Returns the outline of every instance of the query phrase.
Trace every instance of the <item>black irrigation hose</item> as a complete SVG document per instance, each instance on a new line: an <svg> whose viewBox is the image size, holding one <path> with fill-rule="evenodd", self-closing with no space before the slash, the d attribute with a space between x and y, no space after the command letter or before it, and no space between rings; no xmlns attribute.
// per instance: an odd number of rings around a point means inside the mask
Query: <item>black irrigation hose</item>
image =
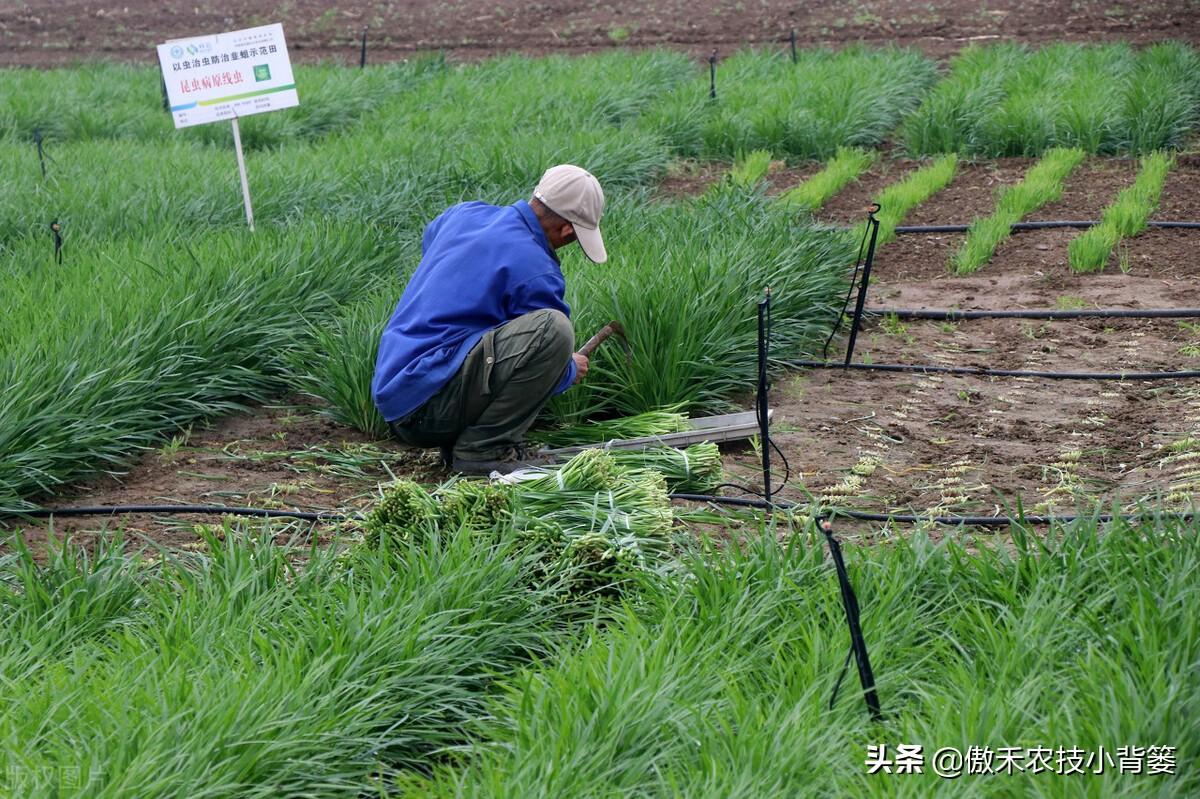
<svg viewBox="0 0 1200 799"><path fill-rule="evenodd" d="M837 316L834 324L822 350L822 357L827 358L829 345L840 328L843 318L846 314L849 303L858 282L859 273L862 265L863 255L871 226L866 225L856 259L854 273L840 311Z"/></svg>
<svg viewBox="0 0 1200 799"><path fill-rule="evenodd" d="M1086 229L1100 224L1099 220L1080 220L1068 221L1051 221L1018 222L1011 225L1010 230L1015 231L1066 228ZM932 225L898 226L893 229L896 234L961 233L969 231L969 224L948 224L946 225ZM1200 222L1147 221L1147 227L1179 229L1200 229Z"/></svg>
<svg viewBox="0 0 1200 799"><path fill-rule="evenodd" d="M312 512L242 507L230 507L214 505L116 505L64 508L44 508L12 513L13 517L27 517L36 518L134 514L173 515L177 514L228 515L273 518L294 518L304 520L333 522L362 517L328 512Z"/></svg>
<svg viewBox="0 0 1200 799"><path fill-rule="evenodd" d="M870 371L930 373L974 376L1015 377L1028 377L1044 379L1081 380L1126 380L1145 381L1165 379L1187 379L1200 377L1200 371L1195 370L1160 372L1122 372L1110 373L1088 372L1056 372L990 369L978 367L954 367L930 365L896 364L866 364L858 363L848 364L806 360L787 360L784 364L805 368L834 369L846 369Z"/></svg>
<svg viewBox="0 0 1200 799"><path fill-rule="evenodd" d="M1200 517L1200 513L1188 512L1133 514L1073 514L1042 516L932 516L908 514L887 514L831 508L818 518L830 518L841 517L864 521L894 522L911 524L928 523L956 526L1006 526L1015 524L1042 525L1073 522L1082 519L1092 519L1103 524L1116 520L1135 521L1154 518L1187 521ZM770 510L788 510L804 506L798 503L779 501L769 503L761 499L755 499L684 493L673 493L668 495L670 499L693 502L705 502Z"/></svg>
<svg viewBox="0 0 1200 799"><path fill-rule="evenodd" d="M898 319L963 320L993 318L1043 319L1106 318L1185 318L1200 317L1200 308L1164 309L1146 309L1040 310L959 310L867 308L866 312L874 315L893 316Z"/></svg>
<svg viewBox="0 0 1200 799"><path fill-rule="evenodd" d="M824 534L834 563L851 640L850 651L856 661L865 702L873 721L882 722L883 718L874 676L861 626L861 611L846 568L840 545L833 534L831 522L826 519L819 526ZM849 655L836 682L830 700L830 711L834 708L838 691L849 663Z"/></svg>
<svg viewBox="0 0 1200 799"><path fill-rule="evenodd" d="M294 518L304 520L330 522L362 519L359 514L319 513L273 509L206 505L116 505L101 506L36 509L10 514L14 518L24 517L33 518L99 516L111 516L136 513L163 515L193 514L200 515L229 515L274 518ZM931 516L875 513L842 509L830 509L823 516L828 517L842 517L865 521L909 523L934 523L946 525L1001 526L1016 524L1045 525L1091 519L1104 523L1118 519L1131 520L1158 518L1187 521L1200 517L1200 513L1108 514L1037 516ZM667 496L672 500L703 502L764 509L788 510L803 506L793 502L686 493L672 493Z"/></svg>

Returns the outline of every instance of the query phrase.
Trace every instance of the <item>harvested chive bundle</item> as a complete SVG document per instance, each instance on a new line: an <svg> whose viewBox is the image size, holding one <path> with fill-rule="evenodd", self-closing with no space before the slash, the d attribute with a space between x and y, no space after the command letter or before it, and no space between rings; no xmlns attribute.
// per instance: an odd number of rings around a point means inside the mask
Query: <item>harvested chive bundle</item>
<svg viewBox="0 0 1200 799"><path fill-rule="evenodd" d="M625 466L652 470L663 475L669 491L688 493L712 493L724 480L720 451L716 443L704 442L682 449L667 447L658 447L641 450L609 450L616 462Z"/></svg>
<svg viewBox="0 0 1200 799"><path fill-rule="evenodd" d="M538 554L535 580L563 586L571 595L612 591L632 570L658 570L667 565L673 518L662 473L622 463L609 452L595 449L584 451L559 468L513 485L458 480L429 492L410 481L399 481L390 486L365 520L366 546L376 548L386 545L400 547L420 542L426 536L440 532L499 537L514 530L521 542Z"/></svg>
<svg viewBox="0 0 1200 799"><path fill-rule="evenodd" d="M685 431L690 429L689 416L680 412L678 404L657 410L608 420L571 425L545 431L532 431L529 436L532 440L551 448L572 446L643 437Z"/></svg>

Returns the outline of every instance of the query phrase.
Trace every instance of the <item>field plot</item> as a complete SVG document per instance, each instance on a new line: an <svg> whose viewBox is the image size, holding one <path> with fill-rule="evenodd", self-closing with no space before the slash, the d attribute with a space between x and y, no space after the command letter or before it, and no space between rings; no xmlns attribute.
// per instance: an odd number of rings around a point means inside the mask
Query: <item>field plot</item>
<svg viewBox="0 0 1200 799"><path fill-rule="evenodd" d="M831 501L859 501L865 509L899 508L987 514L1013 507L1017 496L1027 510L1068 512L1100 501L1131 507L1141 502L1188 505L1195 497L1178 489L1178 474L1163 464L1195 430L1195 388L1190 382L1106 383L945 376L826 373L798 377L785 386L781 439L805 490ZM999 247L983 273L964 277L951 275L946 264L966 234L902 235L878 251L869 303L881 308L1008 309L1172 308L1200 306L1200 285L1195 278L1195 231L1151 230L1127 241L1102 272L1079 276L1068 265L1068 245L1080 230L1020 231ZM906 321L877 317L859 339L857 360L878 363L910 363L1023 370L1117 372L1197 369L1194 320L1045 320ZM1032 162L1026 158L964 164L949 186L912 211L904 224L964 224L991 211L1000 188L1018 183ZM1098 219L1103 208L1135 179L1138 163L1092 158L1068 177L1063 198L1031 214L1031 220ZM872 197L916 166L896 162L871 172L816 213L841 225L854 222ZM1196 221L1200 211L1190 187L1200 182L1195 162L1186 155L1167 179L1156 220Z"/></svg>
<svg viewBox="0 0 1200 799"><path fill-rule="evenodd" d="M1154 220L1200 221L1197 51L1180 43L971 47L943 65L918 49L867 47L745 50L722 60L714 101L705 64L665 51L499 58L460 66L437 56L355 72L328 65L299 68L312 103L245 124L259 231L244 230L229 145L217 127L175 135L156 107L154 71L122 66L0 76L0 420L0 598L0 789L17 795L654 796L926 795L949 785L928 771L903 784L866 773L867 745L1076 747L1090 754L1140 747L1141 773L1091 772L1084 793L1151 797L1200 793L1195 575L1200 549L1192 524L1164 513L1195 510L1200 488L1200 384L787 369L794 358L839 358L847 337L834 335L871 202L883 223L857 362L1104 372L1200 369L1200 319L906 320L882 309L1200 308L1195 231L1128 228L1092 273L1070 268L1072 229L1005 232L1013 220L1097 220L1152 162L1163 189L1152 214L1148 189L1126 195ZM548 163L584 163L605 183L610 262L596 267L571 248L562 260L578 340L612 318L623 322L631 352L599 349L585 382L547 405L538 433L655 410L701 414L747 407L756 381L757 301L770 286L776 496L809 505L767 514L671 500L673 486L753 495L761 441L641 457L592 450L523 485L456 479L433 452L392 443L368 396L378 334L417 259L422 225L454 201L523 199ZM852 676L838 695L848 619L813 512L828 509L930 514L1079 514L1048 526L1008 520L1001 529L834 522L843 536L885 707L882 726L868 721ZM311 524L187 515L27 522L14 513L46 505L188 504L363 515ZM969 786L978 795L1078 795L1079 781L1026 770ZM896 233L896 227L991 219L961 276L951 266L968 235ZM1095 514L1115 509L1151 517L1100 524ZM108 115L79 104L86 95L106 98ZM56 219L65 240L59 261L48 226Z"/></svg>
<svg viewBox="0 0 1200 799"><path fill-rule="evenodd" d="M332 418L378 439L386 432L366 393L376 337L414 252L416 230L445 203L469 196L511 197L559 153L576 153L603 175L614 196L609 225L624 244L605 271L591 270L572 254L565 263L579 330L624 318L636 357L628 364L601 351L591 382L552 403L547 420L560 423L677 405L693 413L727 410L752 377L755 287L771 285L777 298L775 340L779 358L812 353L830 322L859 233L846 237L820 224L857 228L870 201L883 200L885 227L871 294L873 307L1014 308L1167 307L1200 299L1195 281L1187 279L1188 232L1152 230L1120 242L1105 271L1082 276L1064 267L1073 230L1023 231L974 259L982 274L952 278L948 267L963 235L890 236L893 224L964 223L993 214L998 197L1038 171L1032 157L970 162L949 154L925 160L875 156L845 147L877 144L895 128L909 150L1040 151L1056 143L1137 153L1155 130L1154 146L1179 142L1198 107L1192 49L1172 43L1137 50L1120 45L971 48L950 62L936 87L933 61L906 49L805 50L794 64L783 54L745 51L722 65L719 101L707 99L707 75L672 53L540 61L538 71L563 92L548 98L523 82L530 62L512 57L457 69L434 58L357 73L324 66L300 74L317 91L316 110L328 94L338 116L307 110L247 120L260 197L257 217L276 232L252 240L240 231L233 182L202 179L229 169L212 127L174 137L130 67L106 67L46 107L33 74L5 73L10 98L0 154L16 177L0 196L9 316L31 322L8 329L10 390L8 394L6 504L19 508L34 493L130 463L139 447L158 446L218 413L298 389L329 403ZM1128 370L1137 359L1109 356L1108 342L1163 368L1189 368L1191 328L1165 323L1100 326L1001 324L906 324L883 321L859 346L868 360L922 361L1031 368L1050 354ZM1093 219L1135 180L1136 161L1091 156L1076 168L1081 150L1058 150L1051 194L1027 200L1005 219ZM241 289L235 272L222 289L200 289L179 265L252 259L251 272L282 249L296 253L285 271L309 279L308 311L294 305L274 319L279 338L253 337L234 320L281 309L275 295ZM119 318L71 297L81 268L52 267L53 282L33 265L48 253L39 226L58 218L67 232L67 251L99 284L99 308L118 305L134 285L157 287ZM746 179L714 179L700 199L708 159L745 153L755 146L759 168L772 159L765 193ZM1183 154L1166 176L1162 212L1196 218L1186 187L1196 174L1194 157ZM823 189L807 183L817 227L796 226L795 187L819 172L806 158L827 158L844 173ZM107 93L119 123L101 131L101 117L69 99L81 92ZM31 320L55 303L74 307L69 324L92 333L81 338ZM520 146L511 109L524 108L543 126L536 147ZM647 183L673 169L681 186L670 201L645 203ZM30 127L40 129L49 158L45 180L27 144ZM204 330L186 319L196 292L215 304ZM1014 502L1027 484L992 479L991 498ZM1092 83L1117 80L1113 103L1088 106ZM902 490L870 507L913 509L911 493ZM95 179L98 164L121 164L122 186ZM427 161L433 140L456 142L456 157ZM782 425L824 424L797 405ZM164 336L174 342L162 351L120 343ZM120 369L104 363L101 352L137 352ZM177 307L178 321L151 320L146 308ZM180 224L210 232L182 247ZM1154 92L1135 92L1148 71L1161 78ZM955 117L954 108L991 110L988 118ZM305 258L332 248L339 254L314 267ZM890 80L863 86L857 75L885 72ZM215 311L236 296L245 304L240 314ZM172 358L194 370L170 381ZM466 125L454 109L468 101L476 108ZM80 376L99 404L80 402ZM358 218L373 222L362 237L350 233ZM574 126L581 113L596 123L596 132ZM166 171L152 166L164 158L182 167ZM313 228L307 220L319 213L330 227ZM830 461L835 476L855 466ZM100 277L116 267L125 283ZM663 248L660 230L679 233ZM1083 136L1095 126L1110 138Z"/></svg>

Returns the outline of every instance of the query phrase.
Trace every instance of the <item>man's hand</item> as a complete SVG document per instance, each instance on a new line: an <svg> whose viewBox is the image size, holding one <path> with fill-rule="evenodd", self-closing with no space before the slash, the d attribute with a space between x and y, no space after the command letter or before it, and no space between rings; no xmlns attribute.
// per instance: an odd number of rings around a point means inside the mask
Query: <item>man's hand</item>
<svg viewBox="0 0 1200 799"><path fill-rule="evenodd" d="M572 356L576 366L576 374L574 382L576 384L583 380L588 371L589 365L589 359L586 355L576 352Z"/></svg>

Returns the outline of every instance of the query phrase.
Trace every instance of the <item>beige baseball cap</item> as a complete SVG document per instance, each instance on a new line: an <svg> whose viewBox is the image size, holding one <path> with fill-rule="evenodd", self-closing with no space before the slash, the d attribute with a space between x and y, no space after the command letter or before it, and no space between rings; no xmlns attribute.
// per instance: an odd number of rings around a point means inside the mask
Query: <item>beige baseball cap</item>
<svg viewBox="0 0 1200 799"><path fill-rule="evenodd" d="M534 198L542 202L546 207L571 223L585 255L596 264L606 262L607 256L599 227L604 208L604 195L599 182L592 174L580 167L568 164L550 167L543 175L534 191Z"/></svg>

